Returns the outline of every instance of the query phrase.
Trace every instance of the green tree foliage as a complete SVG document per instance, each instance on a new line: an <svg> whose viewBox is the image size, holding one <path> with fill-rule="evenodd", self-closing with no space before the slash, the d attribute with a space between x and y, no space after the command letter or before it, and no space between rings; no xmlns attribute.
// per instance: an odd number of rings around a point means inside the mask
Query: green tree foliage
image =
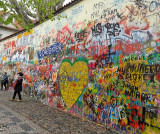
<svg viewBox="0 0 160 134"><path fill-rule="evenodd" d="M33 29L34 24L32 20L35 20L40 22L40 23L46 20L47 19L55 20L54 12L63 6L63 2L66 0L0 0L0 11L8 14L8 16L5 20L2 13L0 16L0 23L5 25L12 24L14 25L13 20L14 19L16 20L21 27L26 29L28 32L32 27ZM58 19L59 19L67 16L64 16L58 15Z"/></svg>

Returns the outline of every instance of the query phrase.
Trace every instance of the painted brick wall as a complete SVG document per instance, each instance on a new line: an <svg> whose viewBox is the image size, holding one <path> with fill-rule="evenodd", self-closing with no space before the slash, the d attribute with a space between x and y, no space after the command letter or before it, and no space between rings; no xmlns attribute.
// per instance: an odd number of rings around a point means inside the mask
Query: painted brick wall
<svg viewBox="0 0 160 134"><path fill-rule="evenodd" d="M6 40L0 43L0 67L2 71L7 71L10 75L11 80L13 80L15 73L21 70L24 74L23 92L31 97L39 99L45 104L49 105L68 112L74 115L107 125L121 131L135 133L152 133L156 134L160 133L160 110L159 106L160 100L160 16L160 0L137 0L133 1L127 0L84 0L64 11L60 14L69 18L53 21L48 21L36 27L30 31ZM9 88L12 89L12 81Z"/></svg>

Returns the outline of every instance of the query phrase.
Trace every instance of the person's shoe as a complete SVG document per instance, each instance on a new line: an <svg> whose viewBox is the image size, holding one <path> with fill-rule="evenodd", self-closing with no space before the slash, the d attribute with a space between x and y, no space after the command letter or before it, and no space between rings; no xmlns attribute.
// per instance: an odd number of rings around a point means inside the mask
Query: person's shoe
<svg viewBox="0 0 160 134"><path fill-rule="evenodd" d="M21 100L16 100L19 102L21 102Z"/></svg>
<svg viewBox="0 0 160 134"><path fill-rule="evenodd" d="M10 101L14 101L16 99L10 99Z"/></svg>

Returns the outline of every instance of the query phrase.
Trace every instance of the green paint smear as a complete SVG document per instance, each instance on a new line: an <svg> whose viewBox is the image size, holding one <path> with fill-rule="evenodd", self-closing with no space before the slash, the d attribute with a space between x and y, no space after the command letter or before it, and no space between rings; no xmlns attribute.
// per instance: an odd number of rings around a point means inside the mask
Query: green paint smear
<svg viewBox="0 0 160 134"><path fill-rule="evenodd" d="M71 65L72 67L76 62L80 61L84 61L88 66L88 60L84 58L80 58L82 57L78 58L72 63L69 59L64 59L61 64L61 66L63 62L69 62Z"/></svg>

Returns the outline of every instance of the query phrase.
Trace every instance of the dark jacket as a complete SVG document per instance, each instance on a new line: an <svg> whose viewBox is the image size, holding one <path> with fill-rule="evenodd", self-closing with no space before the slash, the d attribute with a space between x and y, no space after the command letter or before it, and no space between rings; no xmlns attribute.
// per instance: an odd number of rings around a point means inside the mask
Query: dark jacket
<svg viewBox="0 0 160 134"><path fill-rule="evenodd" d="M19 78L16 80L16 84L14 88L15 90L16 91L22 91L22 86L23 78Z"/></svg>
<svg viewBox="0 0 160 134"><path fill-rule="evenodd" d="M4 74L1 80L1 83L8 83L8 77L5 73L5 76Z"/></svg>

